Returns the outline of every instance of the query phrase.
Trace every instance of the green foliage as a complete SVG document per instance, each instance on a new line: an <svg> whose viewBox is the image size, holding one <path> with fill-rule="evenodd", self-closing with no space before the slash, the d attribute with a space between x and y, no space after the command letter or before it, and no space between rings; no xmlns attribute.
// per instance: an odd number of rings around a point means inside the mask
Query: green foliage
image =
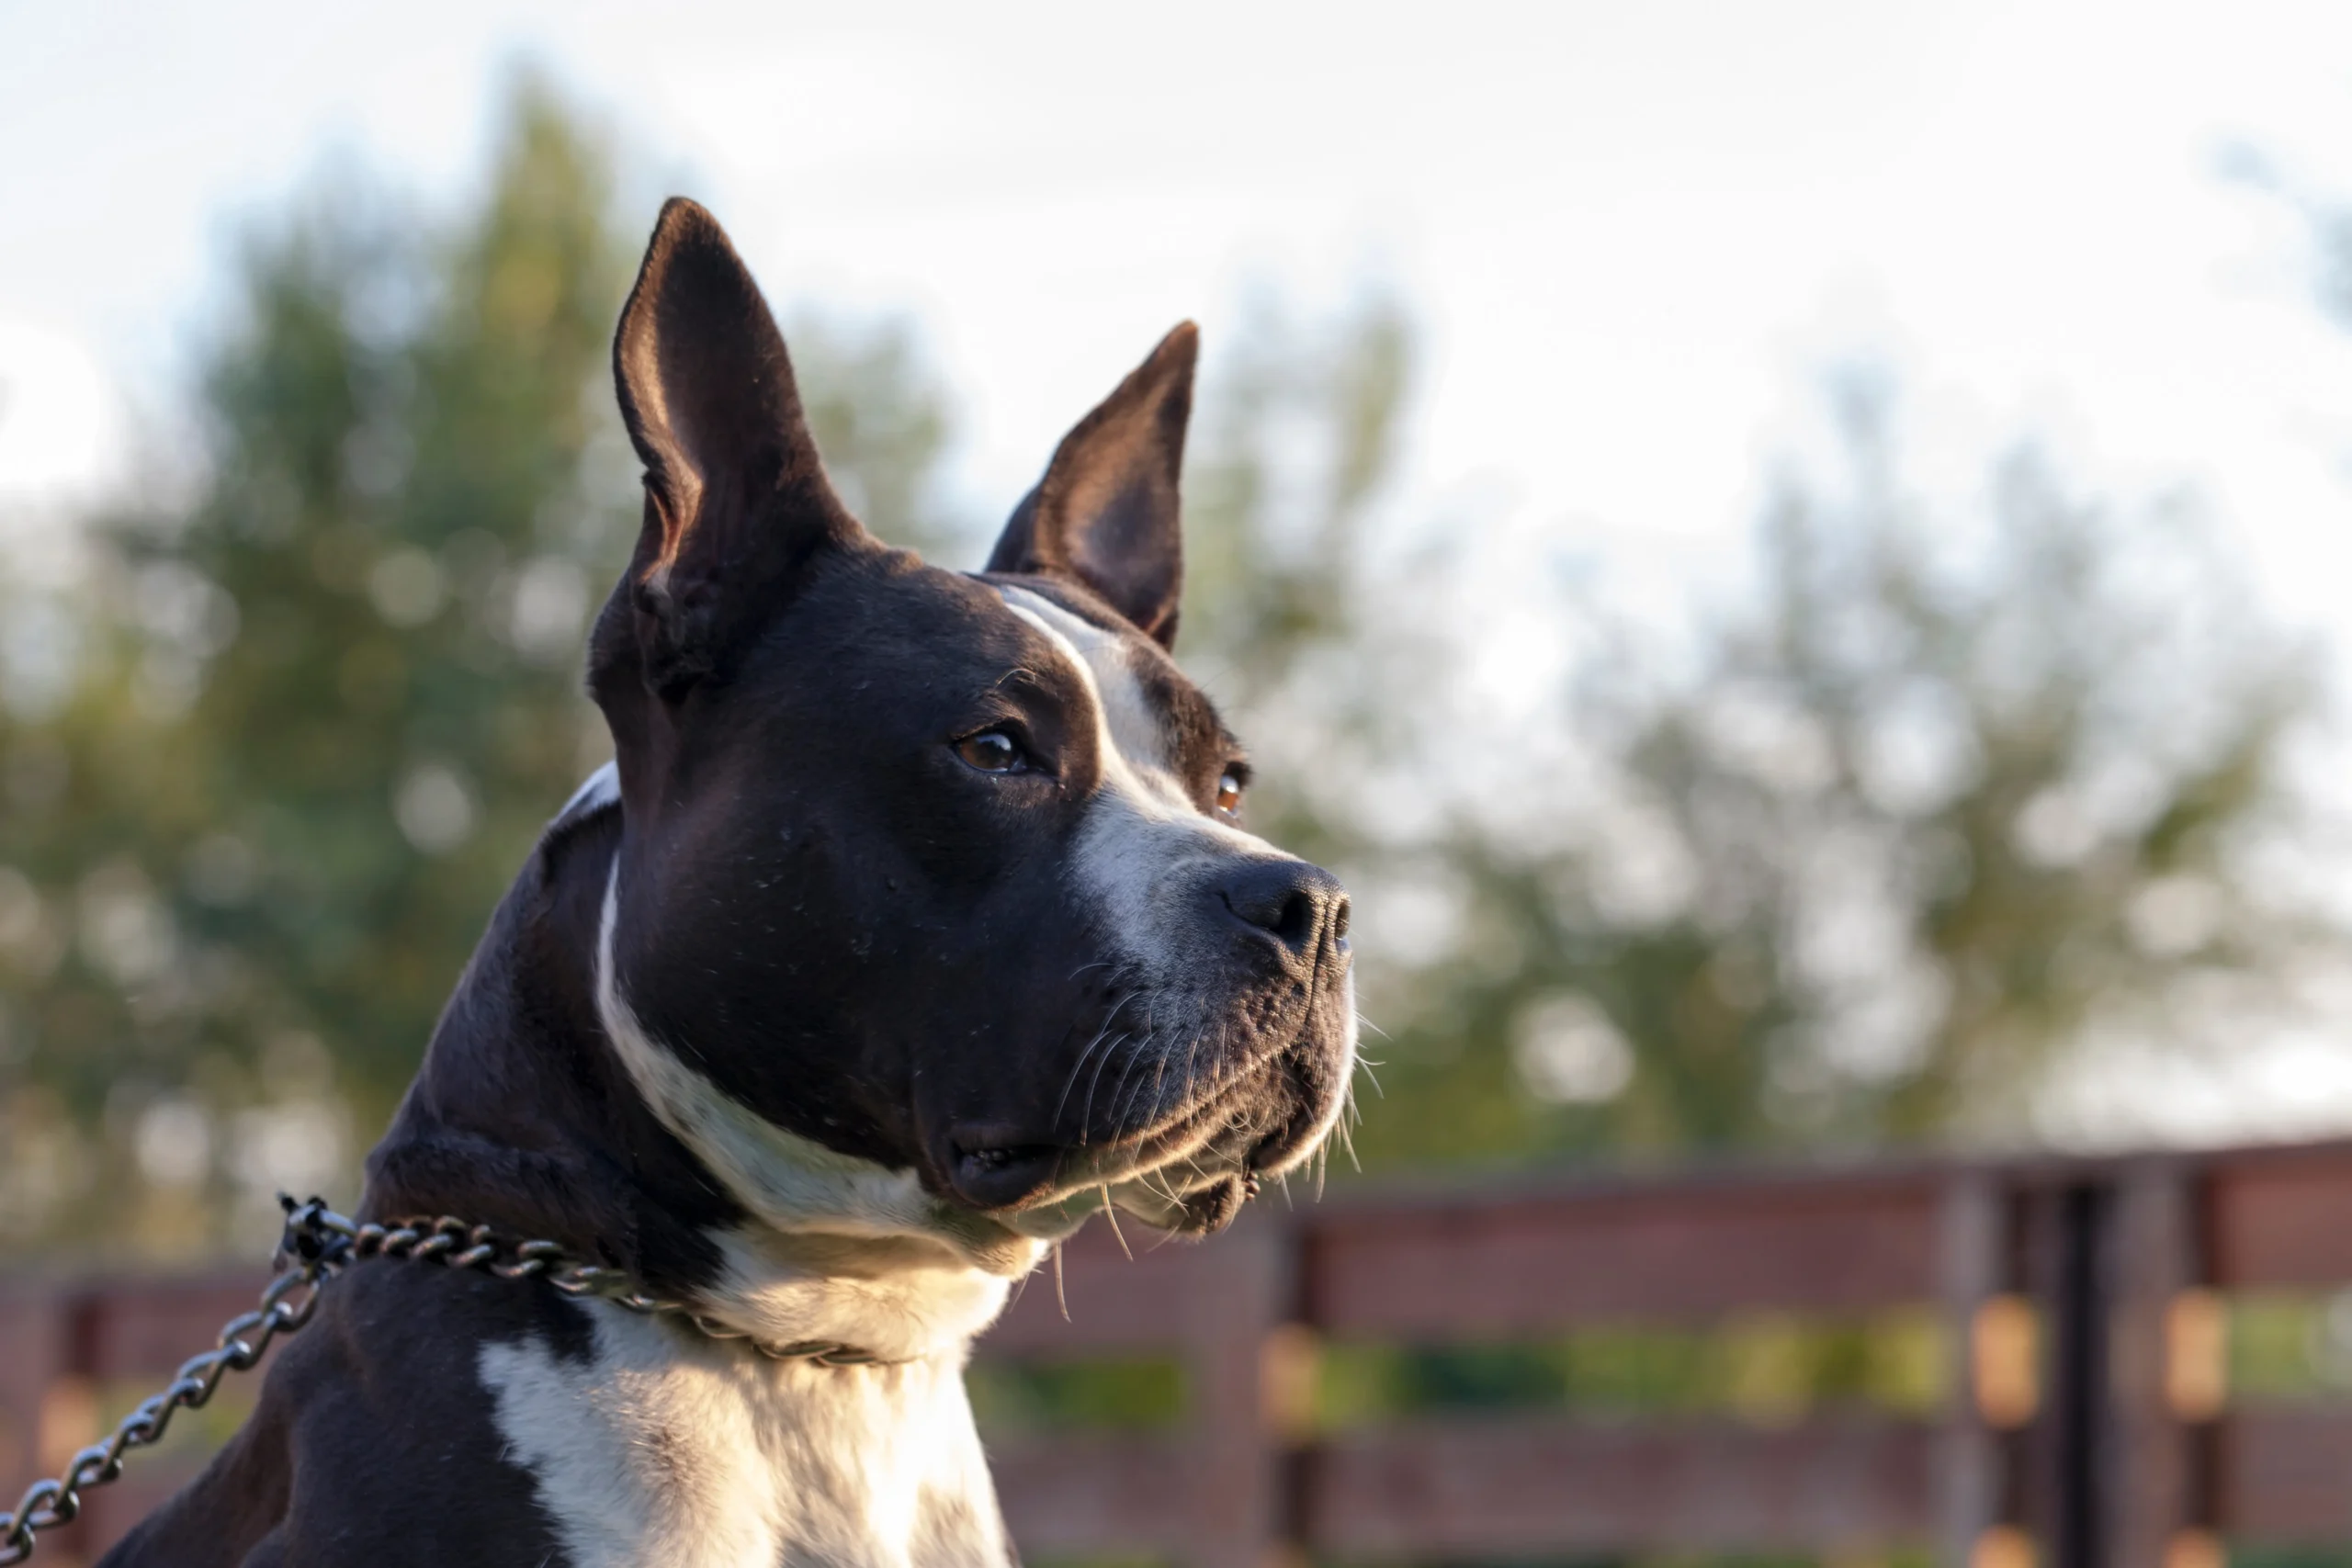
<svg viewBox="0 0 2352 1568"><path fill-rule="evenodd" d="M2233 1399L2252 1403L2341 1398L2352 1386L2352 1292L2324 1295L2265 1292L2234 1295L2228 1302L2228 1384Z"/></svg>
<svg viewBox="0 0 2352 1568"><path fill-rule="evenodd" d="M1371 615L1378 504L1397 460L1413 350L1408 322L1394 302L1376 299L1317 330L1293 327L1264 305L1244 325L1204 393L1185 472L1186 590L1181 648L1189 665L1251 744L1261 782L1249 806L1252 829L1309 857L1339 864L1369 844L1363 784L1365 753L1396 730L1398 716L1380 677L1388 665L1369 657L1383 637L1392 660L1417 647L1429 628L1374 626Z"/></svg>
<svg viewBox="0 0 2352 1568"><path fill-rule="evenodd" d="M1762 583L1747 609L1698 630L1695 659L1623 631L1595 606L1567 712L1581 751L1544 810L1496 815L1470 802L1423 871L1458 911L1452 943L1422 974L1385 1075L1398 1113L1370 1109L1359 1144L1367 1161L1508 1156L1548 1150L1665 1153L2012 1137L2052 1059L2101 1026L2161 1037L2212 1021L2191 1004L2222 980L2243 1008L2277 1002L2279 973L2335 933L2267 897L2256 851L2294 825L2280 775L2285 739L2312 709L2296 651L2263 631L2191 512L2111 517L2075 500L2029 454L1996 474L1981 527L1934 515L1901 488L1877 399L1845 405L1843 484L1787 483L1760 531Z"/></svg>
<svg viewBox="0 0 2352 1568"><path fill-rule="evenodd" d="M202 476L169 506L96 520L84 648L59 702L13 715L5 734L9 807L0 829L0 1238L67 1233L134 1245L202 1247L224 1228L209 1200L264 1200L273 1172L352 1191L351 1163L390 1111L488 914L548 815L607 750L602 721L579 691L582 636L636 536L638 484L608 389L608 340L639 236L613 215L611 161L599 138L534 82L517 90L488 189L476 209L436 231L361 181L324 181L295 214L247 244L234 322L210 349L198 399L208 447ZM809 407L840 483L891 537L921 536L945 419L905 332L808 324L795 340L817 392ZM141 1196L129 1229L85 1227L99 1202Z"/></svg>
<svg viewBox="0 0 2352 1568"><path fill-rule="evenodd" d="M984 548L943 514L935 491L936 471L952 431L944 389L933 378L910 326L902 320L858 324L804 310L785 326L807 417L835 487L849 508L867 528L887 541L936 557L936 564L956 568L976 564Z"/></svg>
<svg viewBox="0 0 2352 1568"><path fill-rule="evenodd" d="M2278 976L2337 933L2262 897L2255 856L2266 835L2296 831L2278 773L2288 739L2314 712L2300 653L2264 629L2191 506L2169 503L2119 516L2077 499L2028 450L1996 472L1981 505L1931 509L1903 484L1884 392L1857 379L1833 396L1842 468L1783 483L1757 536L1758 583L1744 610L1669 633L1634 631L1589 592L1553 588L1560 649L1558 719L1533 746L1465 724L1459 692L1490 609L1454 589L1476 540L1412 541L1385 504L1411 379L1412 333L1396 308L1378 301L1312 332L1261 311L1212 385L1188 472L1187 657L1261 753L1255 826L1344 872L1368 910L1361 980L1386 1097L1367 1098L1356 1151L1368 1166L1928 1142L2014 1134L2050 1064L2098 1027L2176 1033L2218 977L2247 1009L2278 1001ZM1414 948L1382 948L1380 904L1411 900L1445 913L1413 924ZM1542 576L1519 571L1507 589L1541 597Z"/></svg>
<svg viewBox="0 0 2352 1568"><path fill-rule="evenodd" d="M72 784L36 810L11 812L2 854L33 881L49 921L78 927L51 971L17 991L32 1079L107 1134L107 1171L86 1196L119 1195L111 1172L132 1152L170 1171L173 1136L308 1142L322 1179L352 1154L347 1127L379 1125L403 1084L485 914L548 811L596 757L599 728L577 688L580 635L634 527L610 419L593 405L628 250L610 221L607 159L541 89L524 85L480 210L435 235L366 187L321 190L291 221L249 244L236 323L212 352L201 389L209 461L185 504L98 520L98 581L112 637L61 721L23 744L58 748ZM280 1100L290 1121L235 1120Z"/></svg>
<svg viewBox="0 0 2352 1568"><path fill-rule="evenodd" d="M1338 1345L1327 1348L1320 1368L1317 1418L1326 1427L1340 1429L1441 1412L1553 1410L1600 1421L1711 1416L1770 1427L1790 1424L1830 1405L1915 1418L1932 1416L1946 1397L1951 1355L1940 1325L1923 1308L1850 1321L1762 1314L1697 1327L1631 1324L1583 1329L1544 1341L1444 1346Z"/></svg>
<svg viewBox="0 0 2352 1568"><path fill-rule="evenodd" d="M1184 1369L1170 1358L1140 1359L980 1362L971 1369L967 1379L978 1422L990 1439L1039 1430L1082 1428L1148 1430L1172 1427L1185 1416L1187 1405Z"/></svg>

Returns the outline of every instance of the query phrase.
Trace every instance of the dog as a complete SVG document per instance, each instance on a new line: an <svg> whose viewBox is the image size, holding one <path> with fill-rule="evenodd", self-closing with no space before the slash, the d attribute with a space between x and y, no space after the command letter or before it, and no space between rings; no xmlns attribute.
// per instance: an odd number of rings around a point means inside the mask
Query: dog
<svg viewBox="0 0 2352 1568"><path fill-rule="evenodd" d="M1178 491L1198 336L1184 323L1065 438L976 575L937 569L871 537L828 486L773 314L718 223L683 198L663 209L615 338L617 401L646 474L641 536L590 635L587 683L610 727L616 755L554 818L490 923L368 1172L360 1219L448 1214L601 1261L720 1331L521 1280L386 1258L350 1265L270 1368L254 1416L206 1471L104 1559L110 1565L507 1564L961 1568L1014 1562L962 1382L968 1348L1050 1247L1108 1206L1174 1233L1219 1230L1257 1186L1312 1154L1340 1115L1356 1050L1347 896L1330 874L1270 846L1244 826L1248 762L1216 709L1172 662L1182 570Z"/></svg>

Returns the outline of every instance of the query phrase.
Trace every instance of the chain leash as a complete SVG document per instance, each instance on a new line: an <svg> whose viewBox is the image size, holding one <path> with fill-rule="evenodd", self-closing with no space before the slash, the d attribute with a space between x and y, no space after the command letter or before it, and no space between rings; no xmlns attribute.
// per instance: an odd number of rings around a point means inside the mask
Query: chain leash
<svg viewBox="0 0 2352 1568"><path fill-rule="evenodd" d="M37 1532L71 1522L79 1514L83 1492L118 1480L127 1452L162 1440L176 1410L204 1407L228 1371L252 1370L279 1334L292 1335L311 1321L325 1285L351 1265L372 1258L438 1263L449 1269L480 1270L507 1280L543 1279L563 1296L601 1300L632 1313L676 1317L707 1338L746 1341L763 1357L836 1367L896 1364L871 1352L833 1341L770 1342L709 1317L688 1303L649 1295L623 1270L574 1258L558 1243L545 1240L504 1241L485 1225L470 1225L456 1217L412 1218L393 1224L358 1224L333 1211L317 1196L303 1203L281 1194L288 1218L276 1259L287 1265L262 1292L256 1308L232 1319L220 1332L214 1348L183 1362L170 1384L123 1417L110 1436L78 1451L59 1476L33 1483L12 1512L0 1512L0 1566L22 1562L31 1555Z"/></svg>

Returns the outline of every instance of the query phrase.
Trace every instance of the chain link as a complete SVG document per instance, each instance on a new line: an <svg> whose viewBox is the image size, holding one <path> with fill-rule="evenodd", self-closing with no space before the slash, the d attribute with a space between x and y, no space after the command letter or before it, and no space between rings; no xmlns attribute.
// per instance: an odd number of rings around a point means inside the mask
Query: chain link
<svg viewBox="0 0 2352 1568"><path fill-rule="evenodd" d="M712 1340L745 1340L763 1356L836 1367L895 1364L868 1351L833 1341L770 1342L707 1316L685 1303L649 1295L623 1270L574 1258L558 1243L540 1239L509 1243L485 1226L446 1216L361 1224L336 1213L316 1196L304 1203L281 1195L288 1217L277 1258L288 1265L261 1293L258 1306L224 1325L213 1348L184 1361L169 1385L122 1418L109 1437L78 1451L59 1476L32 1483L13 1512L0 1513L0 1566L22 1562L31 1555L37 1532L71 1522L80 1512L82 1492L118 1480L126 1452L161 1441L176 1410L202 1408L228 1371L251 1370L279 1334L292 1334L311 1322L325 1283L353 1264L374 1258L440 1264L454 1269L476 1269L512 1280L541 1278L566 1297L599 1299L633 1313L676 1317Z"/></svg>

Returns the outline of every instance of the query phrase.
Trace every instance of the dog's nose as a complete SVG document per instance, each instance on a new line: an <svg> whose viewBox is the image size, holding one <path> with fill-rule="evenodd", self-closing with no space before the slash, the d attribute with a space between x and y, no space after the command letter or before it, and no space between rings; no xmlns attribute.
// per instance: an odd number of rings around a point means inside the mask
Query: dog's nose
<svg viewBox="0 0 2352 1568"><path fill-rule="evenodd" d="M1225 876L1216 893L1226 911L1238 923L1271 936L1291 956L1310 959L1327 934L1334 940L1345 939L1349 916L1349 901L1340 880L1319 867L1299 861L1253 861Z"/></svg>

